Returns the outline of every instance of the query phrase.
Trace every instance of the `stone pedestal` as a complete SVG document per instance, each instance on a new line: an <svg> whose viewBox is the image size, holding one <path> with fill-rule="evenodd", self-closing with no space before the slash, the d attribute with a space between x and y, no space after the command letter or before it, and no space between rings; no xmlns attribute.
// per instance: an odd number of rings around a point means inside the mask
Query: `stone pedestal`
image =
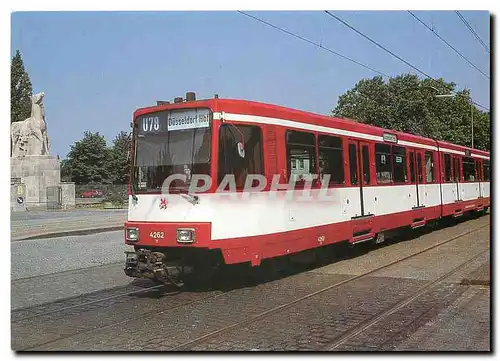
<svg viewBox="0 0 500 361"><path fill-rule="evenodd" d="M25 187L24 203L27 209L34 208L46 208L50 205L53 205L48 208L67 208L72 205L74 206L74 184L61 184L60 179L60 163L58 159L49 155L30 155L32 156L14 157L11 158L11 178L17 178L17 181ZM70 200L72 192L73 199ZM66 207L63 201L66 200Z"/></svg>

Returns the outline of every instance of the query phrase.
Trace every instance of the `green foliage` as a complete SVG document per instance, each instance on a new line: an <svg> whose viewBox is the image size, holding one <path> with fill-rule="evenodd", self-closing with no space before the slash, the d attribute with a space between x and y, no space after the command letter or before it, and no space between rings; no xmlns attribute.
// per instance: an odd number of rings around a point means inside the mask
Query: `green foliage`
<svg viewBox="0 0 500 361"><path fill-rule="evenodd" d="M11 65L11 123L13 122L22 121L30 117L31 113L31 107L32 85L29 76L24 67L23 61L19 50L17 50L15 55L12 60Z"/></svg>
<svg viewBox="0 0 500 361"><path fill-rule="evenodd" d="M110 184L109 164L110 166L110 151L107 147L105 138L97 133L93 133L88 131L84 133L84 138L72 145L66 161L63 163L64 171L71 175L71 180L77 184L98 183Z"/></svg>
<svg viewBox="0 0 500 361"><path fill-rule="evenodd" d="M72 180L71 170L70 163L68 159L64 159L60 161L61 179L64 182L71 182Z"/></svg>
<svg viewBox="0 0 500 361"><path fill-rule="evenodd" d="M117 135L113 141L113 145L110 149L110 173L113 184L124 184L128 183L129 179L129 170L130 168L128 160L128 155L130 148L130 138L127 133L122 131Z"/></svg>
<svg viewBox="0 0 500 361"><path fill-rule="evenodd" d="M120 196L119 194L113 193L105 198L105 202L109 202L115 207L116 207L120 208L124 206L125 202L124 197Z"/></svg>
<svg viewBox="0 0 500 361"><path fill-rule="evenodd" d="M61 161L61 175L63 179L74 181L77 185L88 184L127 184L129 180L129 173L128 152L130 148L130 139L127 133L122 131L115 138L111 147L107 146L105 138L98 133L94 133L86 131L83 139L77 142L72 146L67 158Z"/></svg>
<svg viewBox="0 0 500 361"><path fill-rule="evenodd" d="M469 90L455 91L456 84L446 82L442 79L435 80L427 79L421 80L415 75L405 74L390 79L386 83L381 76L359 81L353 88L340 96L336 108L332 111L333 115L352 119L364 123L414 134L467 146L471 146L471 100ZM490 115L472 106L472 113L474 121L474 148L490 150ZM435 95L452 93L456 91L456 96L447 98L436 98Z"/></svg>

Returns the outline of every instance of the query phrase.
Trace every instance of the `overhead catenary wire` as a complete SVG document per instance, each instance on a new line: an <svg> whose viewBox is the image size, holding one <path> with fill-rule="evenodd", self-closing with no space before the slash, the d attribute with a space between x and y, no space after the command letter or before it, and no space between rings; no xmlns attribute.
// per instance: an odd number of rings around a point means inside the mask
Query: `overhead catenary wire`
<svg viewBox="0 0 500 361"><path fill-rule="evenodd" d="M486 107L472 100L471 99L471 103L472 103L479 107L484 109L489 112L490 111L489 108Z"/></svg>
<svg viewBox="0 0 500 361"><path fill-rule="evenodd" d="M476 39L485 49L489 54L490 52L490 51L486 44L484 42L479 36L469 23L465 18L459 11L455 11L455 12L460 19L464 24L466 27L473 35Z"/></svg>
<svg viewBox="0 0 500 361"><path fill-rule="evenodd" d="M480 37L470 24L465 18L459 11L454 11L466 27L472 34L476 39L485 49L489 54L491 52L485 43Z"/></svg>
<svg viewBox="0 0 500 361"><path fill-rule="evenodd" d="M436 79L430 75L426 73L407 61L396 54L368 36L352 26L339 17L333 14L329 11L325 9L325 13L338 21L355 32L371 42L394 57L426 77L429 79L436 81ZM478 103L471 100L472 103L488 111L489 109L482 105Z"/></svg>
<svg viewBox="0 0 500 361"><path fill-rule="evenodd" d="M292 32L277 26L264 20L257 17L249 14L243 11L236 11L239 13L255 20L266 25L306 42L319 48L329 52L342 58L356 64L385 77L390 78L390 76L378 70L360 62L337 52L320 44L310 40Z"/></svg>
<svg viewBox="0 0 500 361"><path fill-rule="evenodd" d="M422 74L428 78L433 79L432 77L400 57L379 43L369 37L352 26L337 16L331 13L327 10L324 10L327 14L343 24L360 35L368 40L377 46L390 54L394 57L401 61L418 72Z"/></svg>
<svg viewBox="0 0 500 361"><path fill-rule="evenodd" d="M408 11L414 18L429 30L443 42L465 60L473 67L477 70L484 76L488 79L490 79L490 77L486 74L461 53L454 47L441 36L433 29L430 27L423 21L418 17L411 11Z"/></svg>

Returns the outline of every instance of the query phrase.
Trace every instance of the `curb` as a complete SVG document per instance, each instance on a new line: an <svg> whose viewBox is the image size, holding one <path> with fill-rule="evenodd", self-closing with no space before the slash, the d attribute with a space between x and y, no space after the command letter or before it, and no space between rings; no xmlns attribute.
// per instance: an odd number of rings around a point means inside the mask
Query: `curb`
<svg viewBox="0 0 500 361"><path fill-rule="evenodd" d="M30 240L46 238L54 238L66 236L70 236L87 235L100 233L112 231L122 230L125 225L120 225L118 226L113 226L97 228L78 229L76 230L67 231L47 232L30 235L23 236L11 237L11 242L21 241L26 240Z"/></svg>

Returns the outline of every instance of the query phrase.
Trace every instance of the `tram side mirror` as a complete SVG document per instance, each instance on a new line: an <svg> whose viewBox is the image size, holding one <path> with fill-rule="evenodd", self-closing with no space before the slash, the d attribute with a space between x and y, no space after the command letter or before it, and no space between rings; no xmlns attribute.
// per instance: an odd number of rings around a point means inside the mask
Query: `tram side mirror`
<svg viewBox="0 0 500 361"><path fill-rule="evenodd" d="M241 158L245 158L245 153L244 146L242 142L238 142L237 145L238 154Z"/></svg>

